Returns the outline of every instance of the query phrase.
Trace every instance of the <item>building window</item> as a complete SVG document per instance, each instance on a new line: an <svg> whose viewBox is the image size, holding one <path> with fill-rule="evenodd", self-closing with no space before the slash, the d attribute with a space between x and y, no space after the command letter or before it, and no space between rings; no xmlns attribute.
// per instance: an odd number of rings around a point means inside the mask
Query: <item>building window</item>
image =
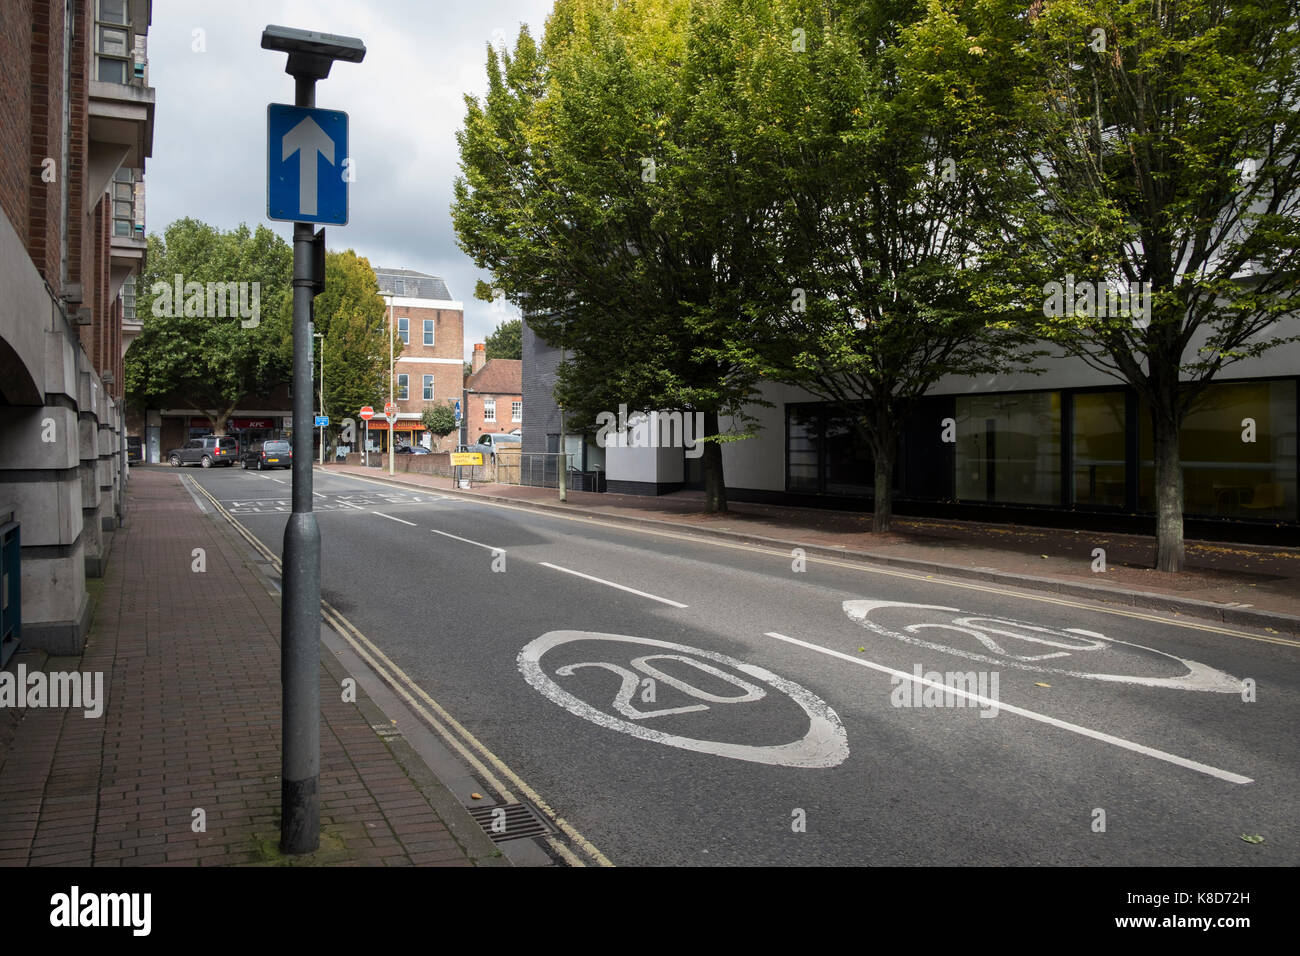
<svg viewBox="0 0 1300 956"><path fill-rule="evenodd" d="M1072 458L1071 495L1073 505L1122 508L1126 505L1126 400L1124 391L1076 392L1072 397Z"/></svg>
<svg viewBox="0 0 1300 956"><path fill-rule="evenodd" d="M432 346L435 344L434 337L434 320L426 318L423 322L423 344L426 346Z"/></svg>
<svg viewBox="0 0 1300 956"><path fill-rule="evenodd" d="M131 35L128 27L127 0L98 0L97 26L95 32L95 50L97 62L96 79L100 81L125 84L132 73L128 68L131 57Z"/></svg>
<svg viewBox="0 0 1300 956"><path fill-rule="evenodd" d="M124 281L121 292L121 296L123 307L123 316L124 320L135 320L136 316L135 311L135 276L130 276Z"/></svg>
<svg viewBox="0 0 1300 956"><path fill-rule="evenodd" d="M874 491L874 466L870 451L855 425L853 416L862 414L861 405L846 409L825 403L817 404L787 405L787 487L789 491L869 497Z"/></svg>
<svg viewBox="0 0 1300 956"><path fill-rule="evenodd" d="M395 278L392 280L393 288L393 293L396 295L404 295L404 280L400 278Z"/></svg>
<svg viewBox="0 0 1300 956"><path fill-rule="evenodd" d="M405 345L409 345L409 318L398 318L398 331L401 342Z"/></svg>
<svg viewBox="0 0 1300 956"><path fill-rule="evenodd" d="M496 422L496 402L494 398L484 398L484 422Z"/></svg>
<svg viewBox="0 0 1300 956"><path fill-rule="evenodd" d="M408 399L409 383L409 376L406 374L399 374L397 377L396 399L404 401Z"/></svg>
<svg viewBox="0 0 1300 956"><path fill-rule="evenodd" d="M143 206L143 183L138 170L124 167L117 170L110 185L109 199L113 220L113 236L144 239Z"/></svg>
<svg viewBox="0 0 1300 956"><path fill-rule="evenodd" d="M994 503L1060 505L1061 419L1061 392L1051 391L958 397L955 404L957 437L955 456L955 496L960 500Z"/></svg>
<svg viewBox="0 0 1300 956"><path fill-rule="evenodd" d="M522 422L522 401L512 401L511 406L511 418L512 422Z"/></svg>
<svg viewBox="0 0 1300 956"><path fill-rule="evenodd" d="M1209 386L1186 416L1180 435L1185 514L1228 516L1240 518L1296 520L1297 516L1297 409L1295 379L1214 384ZM1143 402L1139 411L1140 457L1138 507L1145 512L1155 510L1155 477L1152 430L1149 407Z"/></svg>
<svg viewBox="0 0 1300 956"><path fill-rule="evenodd" d="M425 374L423 377L423 401L432 401L434 398L434 376L431 374Z"/></svg>

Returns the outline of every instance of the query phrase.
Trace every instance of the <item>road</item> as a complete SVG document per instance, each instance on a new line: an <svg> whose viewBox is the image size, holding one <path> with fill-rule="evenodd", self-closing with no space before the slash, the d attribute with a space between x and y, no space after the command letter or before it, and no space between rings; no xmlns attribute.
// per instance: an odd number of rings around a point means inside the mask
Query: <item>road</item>
<svg viewBox="0 0 1300 956"><path fill-rule="evenodd" d="M323 545L322 596L615 865L1294 865L1300 861L1300 791L1295 728L1300 725L1300 645L1279 637L915 574L664 534L427 493L317 470L315 500ZM251 533L278 555L289 505L290 473L185 469Z"/></svg>

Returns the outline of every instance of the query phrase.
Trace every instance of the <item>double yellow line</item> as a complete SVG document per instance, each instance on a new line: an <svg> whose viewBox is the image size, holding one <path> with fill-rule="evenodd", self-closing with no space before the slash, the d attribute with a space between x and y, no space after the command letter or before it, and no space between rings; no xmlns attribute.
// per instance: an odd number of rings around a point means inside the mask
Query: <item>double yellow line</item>
<svg viewBox="0 0 1300 956"><path fill-rule="evenodd" d="M508 804L521 802L511 790L511 785L553 823L581 853L598 866L613 866L612 862L566 820L558 815L525 781L453 717L382 651L327 601L321 600L322 616L376 674L455 751L467 762L482 781ZM187 480L248 543L281 574L282 568L279 558L236 519L194 478L186 476ZM584 867L588 863L562 842L552 836L546 836L547 844L570 865Z"/></svg>

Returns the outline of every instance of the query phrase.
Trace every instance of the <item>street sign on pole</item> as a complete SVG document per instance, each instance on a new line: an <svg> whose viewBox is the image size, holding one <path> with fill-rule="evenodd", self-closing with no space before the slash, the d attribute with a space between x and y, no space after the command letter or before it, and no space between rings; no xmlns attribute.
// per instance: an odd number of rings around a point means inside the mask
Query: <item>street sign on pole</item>
<svg viewBox="0 0 1300 956"><path fill-rule="evenodd" d="M294 78L295 106L268 104L268 217L293 222L292 340L293 344L293 422L298 423L313 417L313 337L311 322L314 296L324 288L323 260L324 234L313 229L313 223L347 224L347 184L342 170L349 169L346 113L315 109L315 84L328 76L333 61L362 62L366 50L361 40L271 25L262 32L261 48L288 53L286 71ZM285 526L283 542L281 650L281 851L290 855L314 852L320 844L320 726L321 534L313 509L311 434L306 428L293 428L292 511Z"/></svg>
<svg viewBox="0 0 1300 956"><path fill-rule="evenodd" d="M268 218L274 220L345 225L348 221L348 178L351 170L343 165L348 158L348 117L345 112L279 104L268 104Z"/></svg>
<svg viewBox="0 0 1300 956"><path fill-rule="evenodd" d="M462 416L460 400L456 400L454 404L454 420L458 425L461 420Z"/></svg>
<svg viewBox="0 0 1300 956"><path fill-rule="evenodd" d="M398 415L398 408L395 403L386 403L384 410L384 416L390 426L396 422Z"/></svg>
<svg viewBox="0 0 1300 956"><path fill-rule="evenodd" d="M367 405L360 409L359 415L363 420L368 422L370 419L374 417L374 411L372 407Z"/></svg>
<svg viewBox="0 0 1300 956"><path fill-rule="evenodd" d="M328 416L322 416L315 416L315 427L327 427L329 424L329 420Z"/></svg>

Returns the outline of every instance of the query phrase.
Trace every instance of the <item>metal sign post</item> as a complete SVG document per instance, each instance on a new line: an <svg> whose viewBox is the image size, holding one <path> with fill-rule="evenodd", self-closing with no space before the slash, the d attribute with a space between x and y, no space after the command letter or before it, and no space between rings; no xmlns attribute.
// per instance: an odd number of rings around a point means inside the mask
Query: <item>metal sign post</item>
<svg viewBox="0 0 1300 956"><path fill-rule="evenodd" d="M313 511L311 438L313 341L310 323L314 296L323 289L324 229L317 233L312 223L347 223L347 182L340 172L347 157L346 115L315 110L315 83L327 77L334 59L361 62L366 52L361 40L269 25L262 35L261 47L288 53L286 71L295 79L295 105L268 105L268 218L293 222L294 254L293 298L293 419L292 512L286 525L283 544L281 658L282 704L282 792L281 851L291 854L310 853L319 847L320 698L320 531ZM318 177L321 159L328 163L327 176Z"/></svg>

